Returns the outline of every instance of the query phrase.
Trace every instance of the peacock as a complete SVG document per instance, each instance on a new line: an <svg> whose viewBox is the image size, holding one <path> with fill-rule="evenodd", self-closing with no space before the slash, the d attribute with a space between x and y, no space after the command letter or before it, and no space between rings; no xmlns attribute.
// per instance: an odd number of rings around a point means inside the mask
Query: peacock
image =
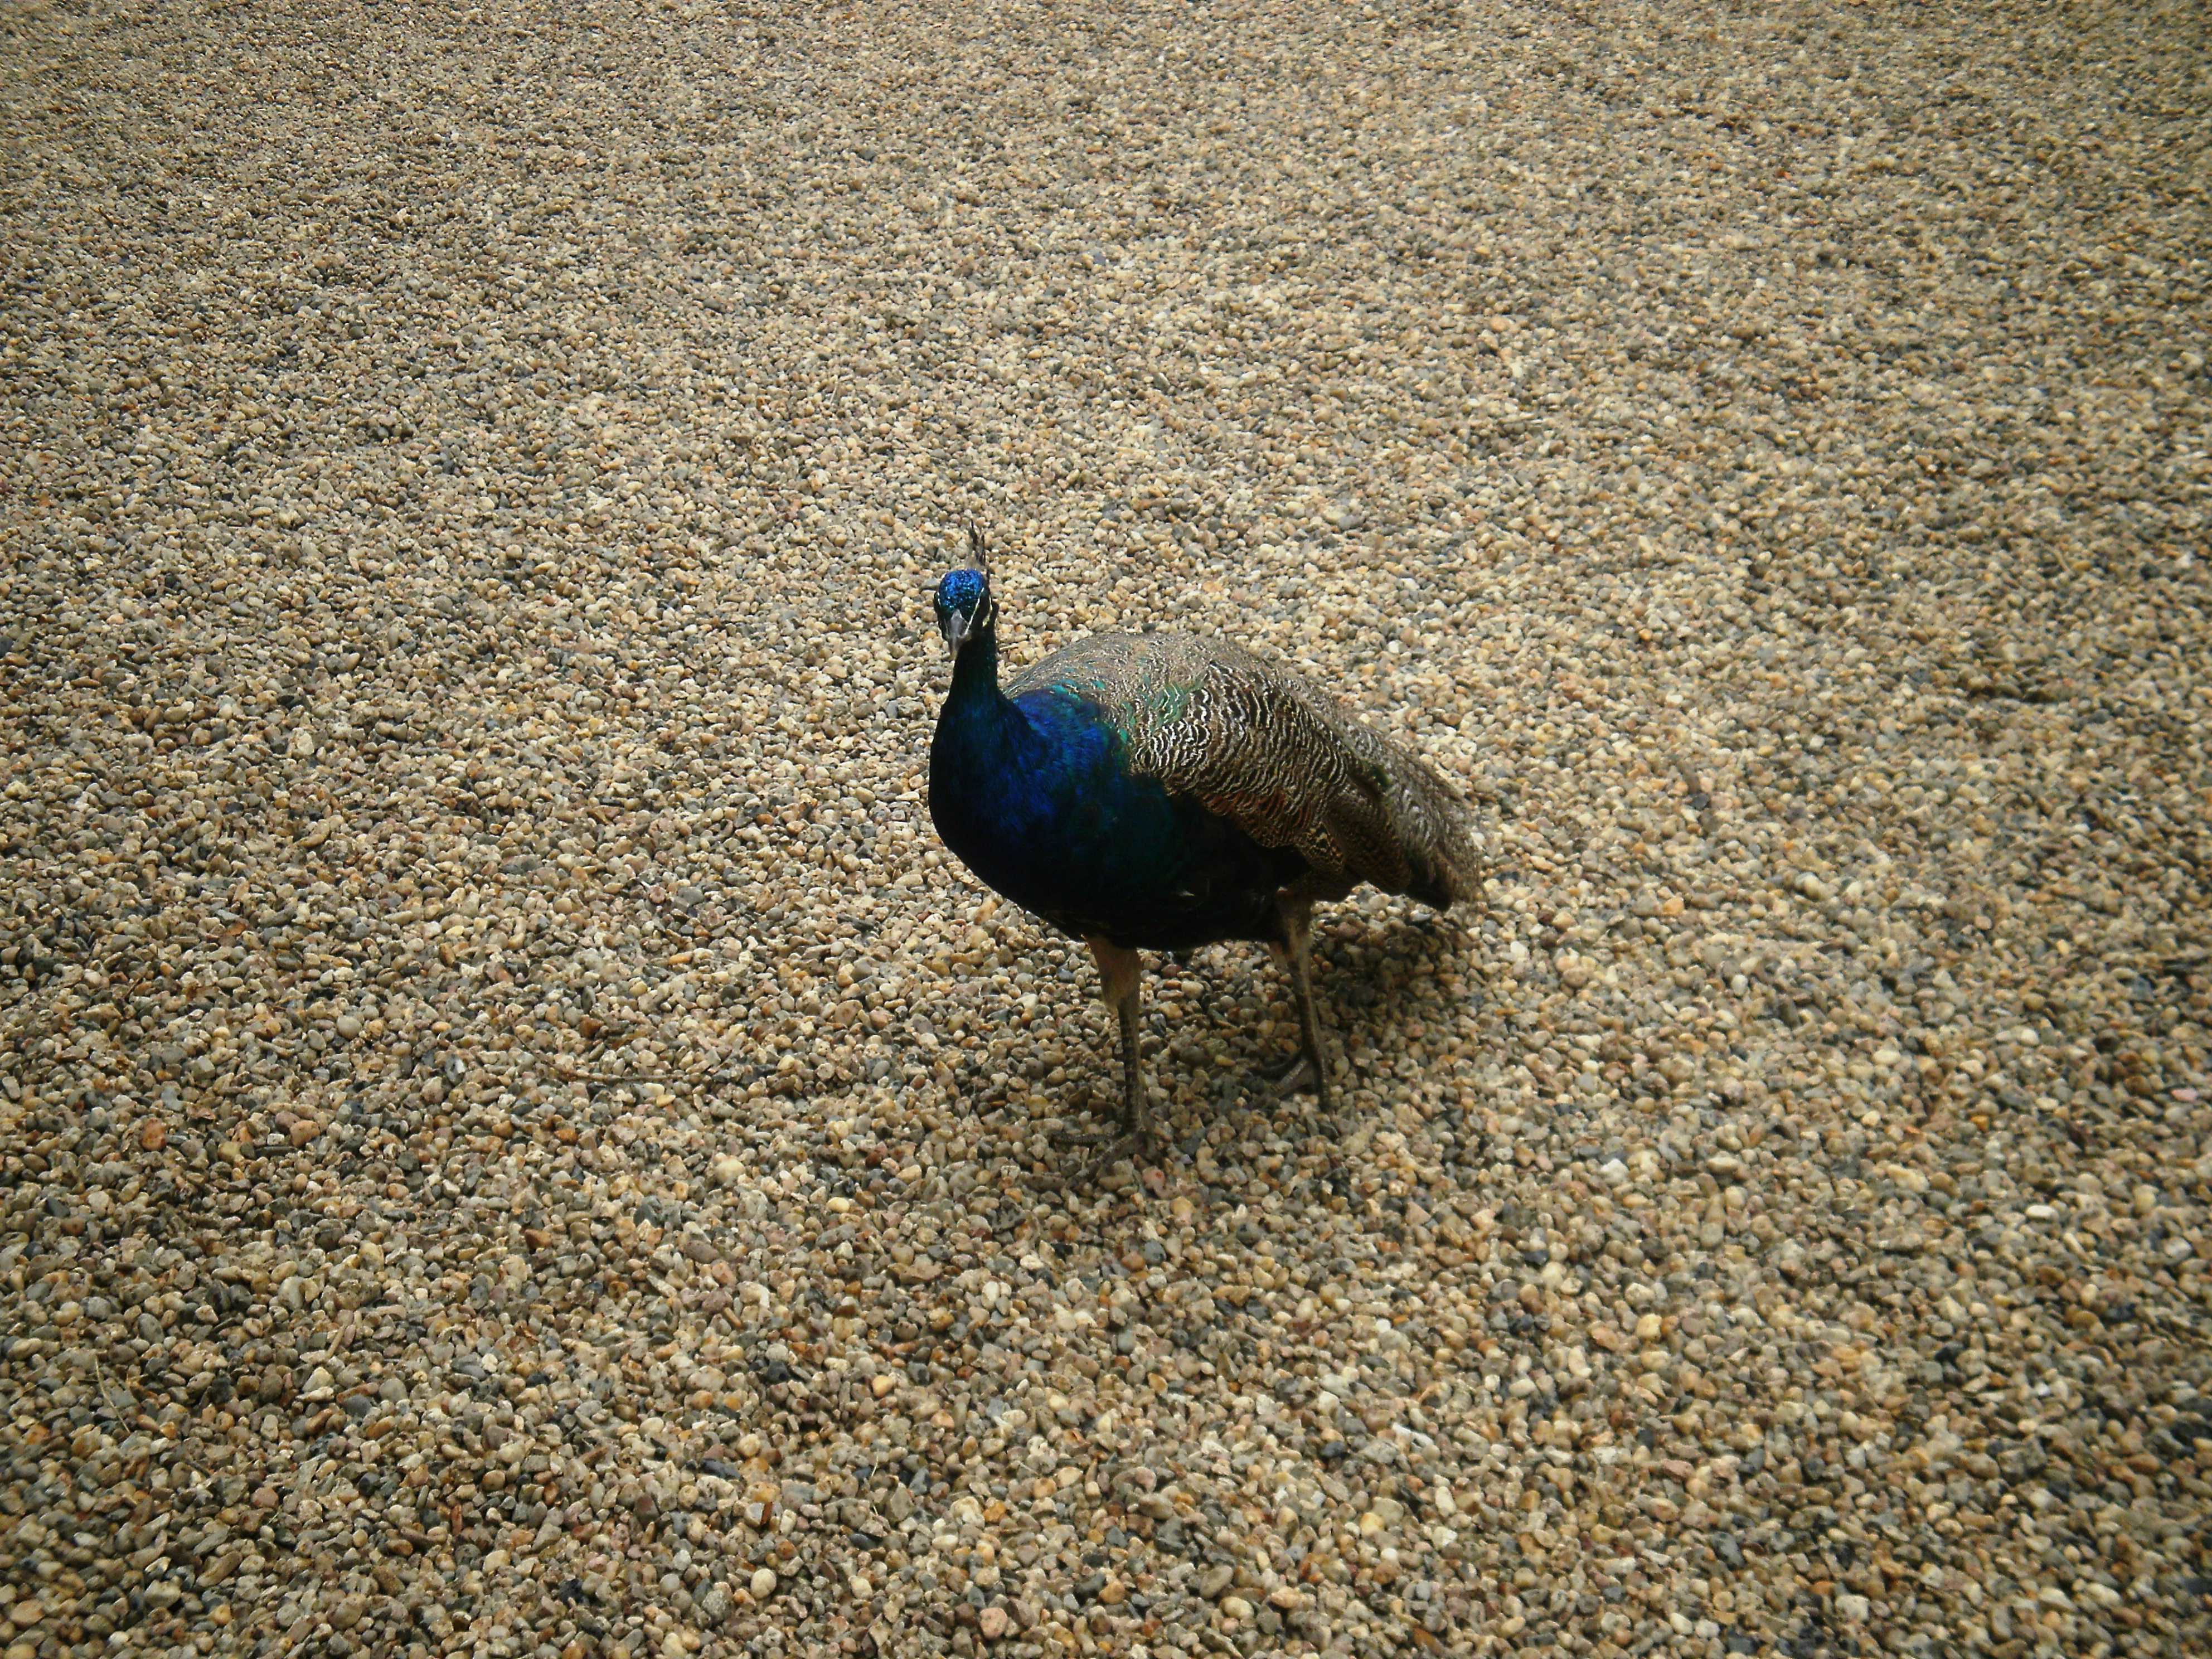
<svg viewBox="0 0 2212 1659"><path fill-rule="evenodd" d="M1285 1091L1310 1085L1330 1112L1329 1076L1311 984L1311 909L1366 882L1441 910L1476 897L1477 861L1468 808L1433 768L1291 669L1225 641L1174 633L1100 633L1065 647L1000 684L997 624L984 538L970 526L967 562L936 583L933 611L955 662L931 748L928 804L937 832L956 857L996 892L1090 947L1120 1026L1124 1136L1106 1156L1152 1146L1137 1035L1142 950L1182 953L1213 942L1259 940L1274 947L1290 972L1302 1041L1281 1073Z"/></svg>

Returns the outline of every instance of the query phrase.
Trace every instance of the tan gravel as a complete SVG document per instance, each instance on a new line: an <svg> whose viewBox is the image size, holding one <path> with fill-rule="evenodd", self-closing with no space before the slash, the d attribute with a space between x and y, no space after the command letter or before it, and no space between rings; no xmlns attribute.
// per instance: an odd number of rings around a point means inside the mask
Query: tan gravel
<svg viewBox="0 0 2212 1659"><path fill-rule="evenodd" d="M2185 1654L2209 1645L2207 1267L2207 156L2212 63L2199 6L1072 7L108 5L0 9L0 1655L1279 1654ZM1218 629L1292 658L1414 738L1480 800L1495 879L1464 934L1379 902L1330 915L1321 981L1349 1072L1344 1133L1249 1080L1294 1030L1283 983L1259 952L1212 951L1153 980L1148 1016L1173 1156L1064 1199L1030 1186L1114 1102L1115 1050L1082 954L983 895L938 851L919 803L943 660L921 596L971 514L1004 545L1003 630L1018 660L1106 623Z"/></svg>

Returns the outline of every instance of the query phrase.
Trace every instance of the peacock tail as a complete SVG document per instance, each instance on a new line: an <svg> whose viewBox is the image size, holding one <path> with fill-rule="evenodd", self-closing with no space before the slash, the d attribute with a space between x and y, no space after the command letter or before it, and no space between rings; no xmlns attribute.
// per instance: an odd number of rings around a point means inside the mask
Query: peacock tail
<svg viewBox="0 0 2212 1659"><path fill-rule="evenodd" d="M1097 708L1121 740L1129 772L1157 779L1170 796L1189 797L1235 825L1261 847L1295 850L1310 870L1302 888L1311 898L1339 897L1363 881L1442 909L1477 894L1477 862L1468 809L1449 784L1417 754L1370 726L1296 671L1224 641L1171 634L1092 635L1053 653L1011 679L1005 693L1019 705L1032 693L1070 695Z"/></svg>

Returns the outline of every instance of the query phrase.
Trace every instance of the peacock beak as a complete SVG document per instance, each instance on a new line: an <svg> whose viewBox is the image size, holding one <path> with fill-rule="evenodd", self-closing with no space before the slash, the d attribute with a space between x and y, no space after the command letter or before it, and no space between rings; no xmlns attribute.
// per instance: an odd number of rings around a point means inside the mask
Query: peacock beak
<svg viewBox="0 0 2212 1659"><path fill-rule="evenodd" d="M974 631L975 615L974 611L963 611L955 610L947 613L944 624L944 635L949 647L955 656Z"/></svg>

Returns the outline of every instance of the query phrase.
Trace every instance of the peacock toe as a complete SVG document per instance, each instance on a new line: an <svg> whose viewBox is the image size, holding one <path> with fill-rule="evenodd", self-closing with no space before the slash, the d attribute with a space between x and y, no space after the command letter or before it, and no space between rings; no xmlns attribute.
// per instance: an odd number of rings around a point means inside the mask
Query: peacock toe
<svg viewBox="0 0 2212 1659"><path fill-rule="evenodd" d="M1255 1068L1255 1075L1270 1087L1271 1091L1280 1098L1315 1091L1321 1080L1311 1058L1301 1050L1293 1050L1278 1060Z"/></svg>

